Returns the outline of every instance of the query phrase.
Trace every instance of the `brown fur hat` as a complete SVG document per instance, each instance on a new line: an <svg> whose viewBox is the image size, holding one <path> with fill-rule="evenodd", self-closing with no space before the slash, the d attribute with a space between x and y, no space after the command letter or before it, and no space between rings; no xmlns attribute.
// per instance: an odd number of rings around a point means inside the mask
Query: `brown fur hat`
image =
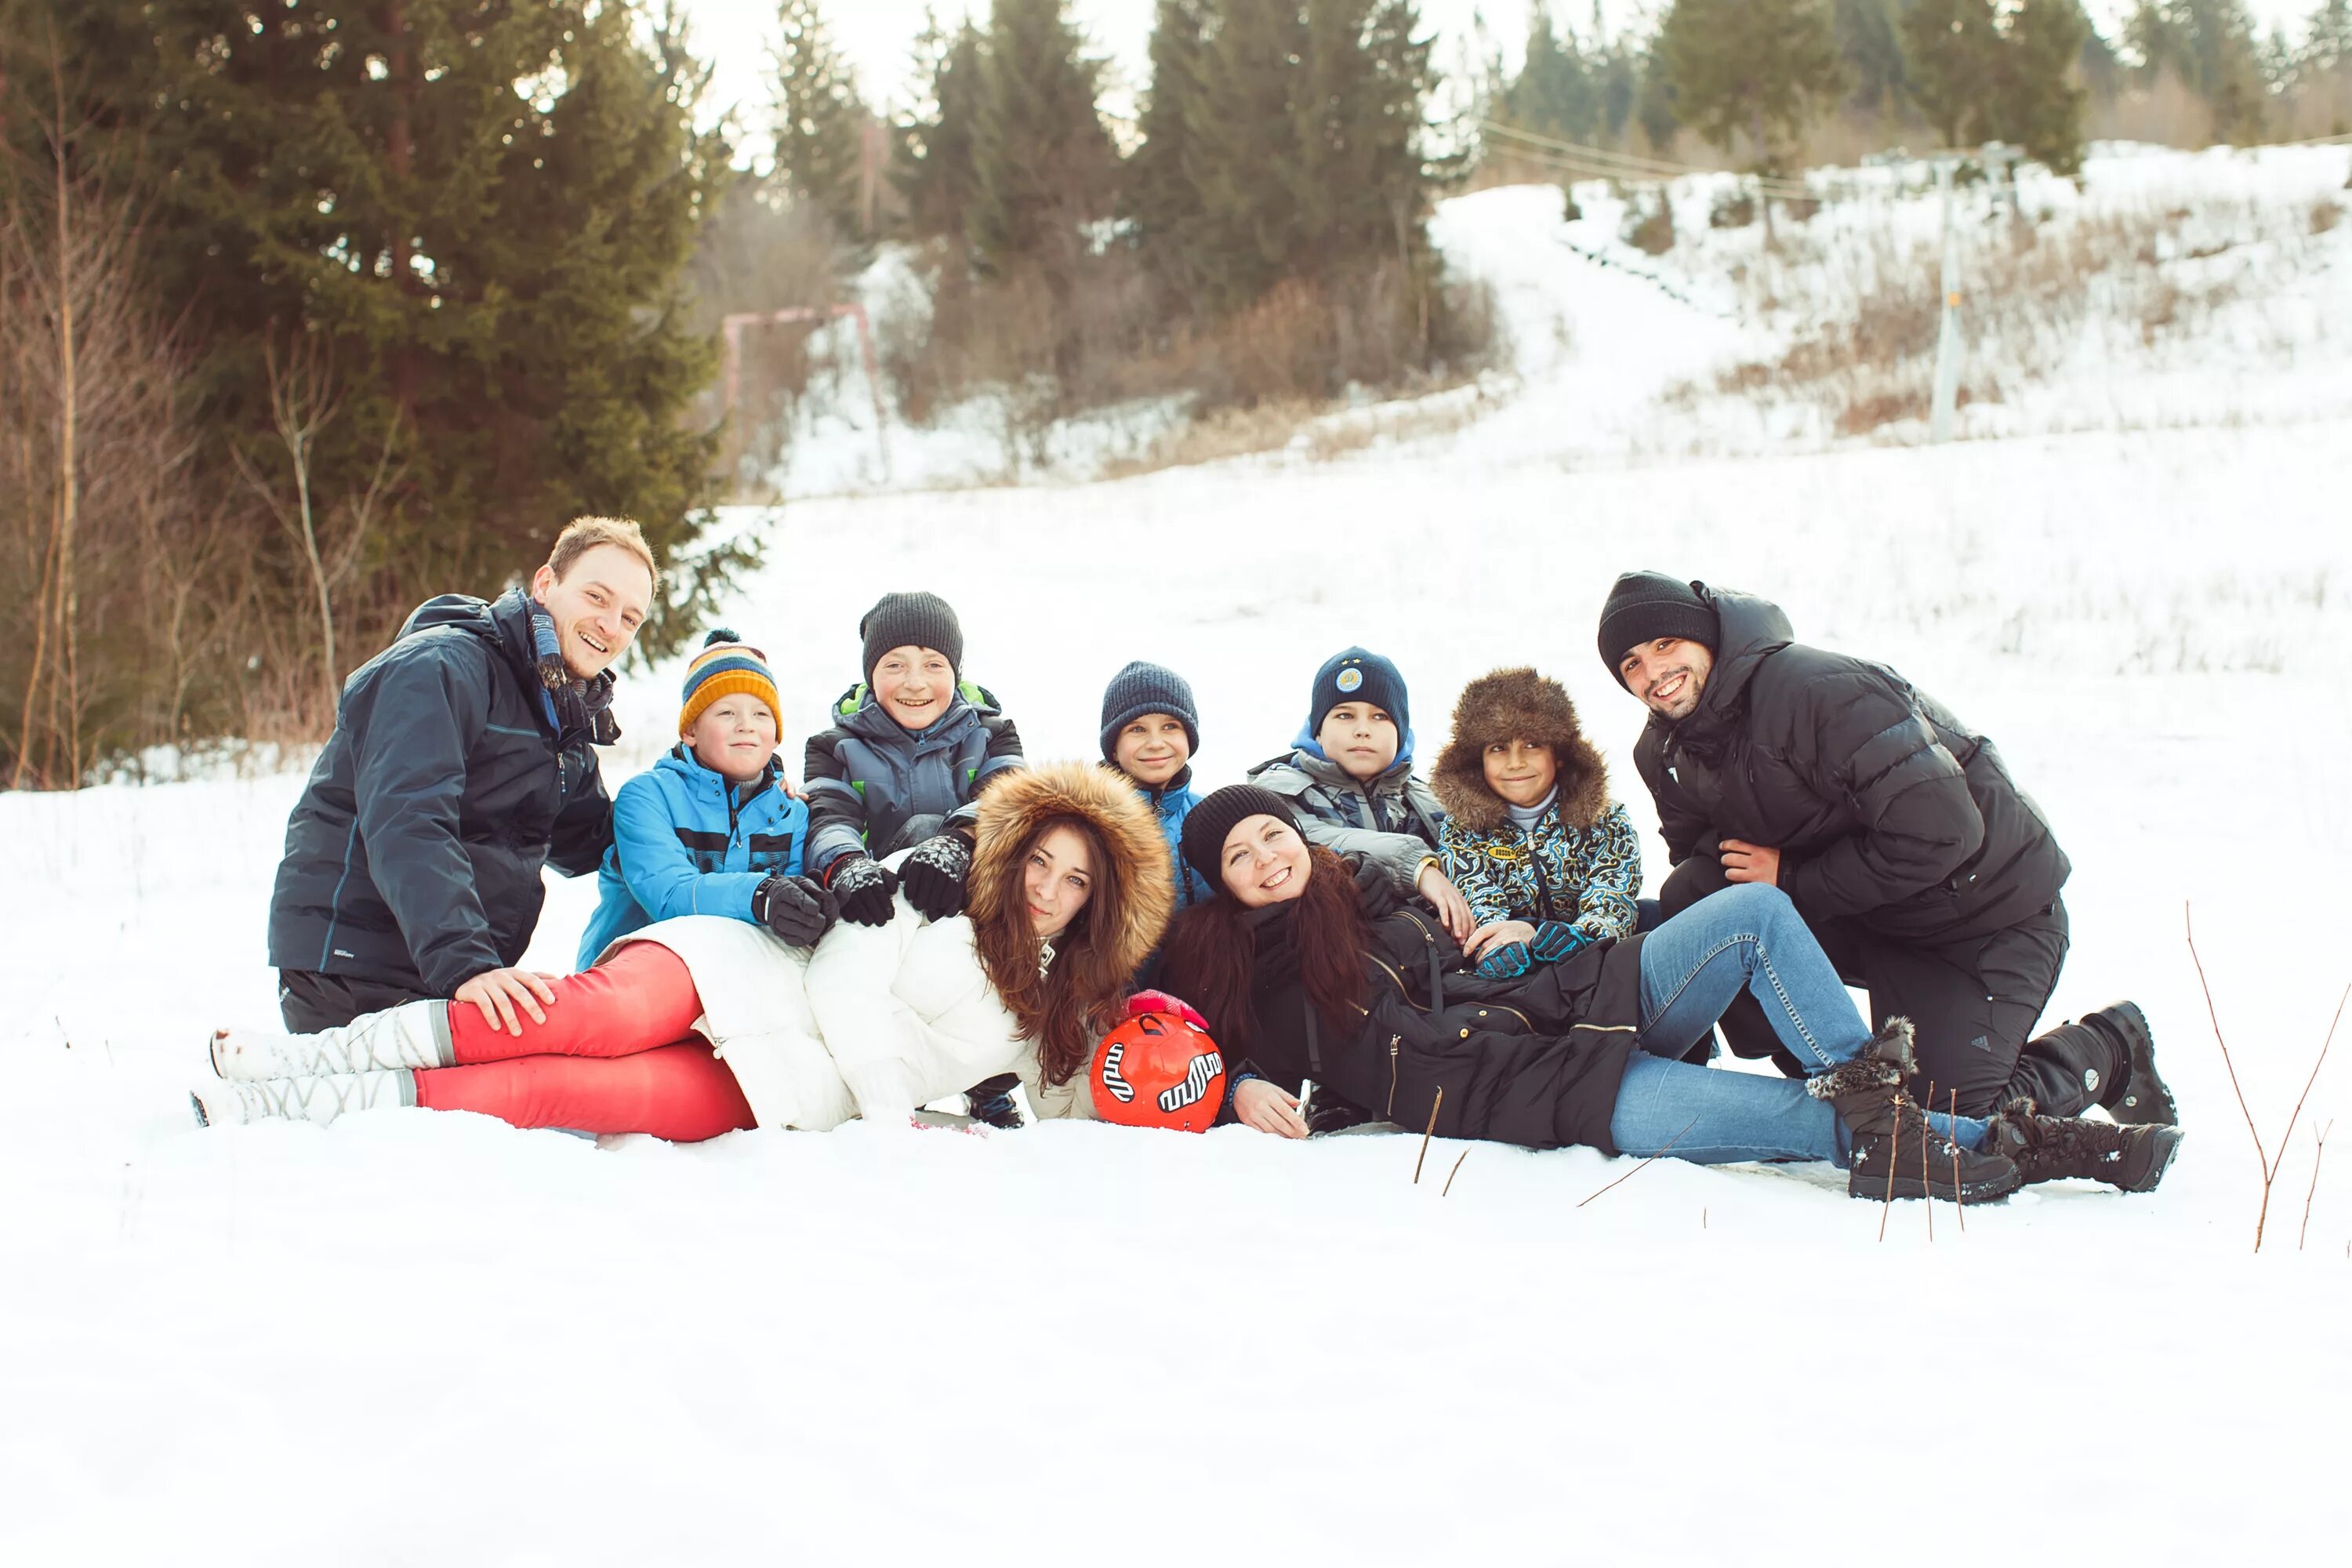
<svg viewBox="0 0 2352 1568"><path fill-rule="evenodd" d="M1132 975L1160 941L1173 908L1172 859L1154 813L1129 782L1097 763L1067 762L1000 773L979 798L976 847L968 884L975 922L991 919L1003 889L1019 886L1006 873L1045 822L1059 816L1084 820L1100 839L1117 874L1095 879L1095 893L1085 917L1108 966L1121 976Z"/></svg>
<svg viewBox="0 0 2352 1568"><path fill-rule="evenodd" d="M1483 757L1487 745L1519 739L1550 747L1558 764L1559 805L1563 824L1579 830L1591 828L1610 805L1605 765L1597 750L1582 736L1574 705L1562 685L1528 667L1495 670L1470 682L1461 692L1453 716L1453 732L1431 775L1431 788L1448 813L1471 831L1490 834L1507 821L1507 805L1484 779Z"/></svg>

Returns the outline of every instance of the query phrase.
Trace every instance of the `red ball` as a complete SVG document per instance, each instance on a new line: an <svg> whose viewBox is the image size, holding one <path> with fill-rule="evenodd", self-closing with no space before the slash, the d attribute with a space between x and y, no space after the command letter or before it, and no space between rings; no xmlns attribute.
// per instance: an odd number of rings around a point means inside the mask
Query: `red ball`
<svg viewBox="0 0 2352 1568"><path fill-rule="evenodd" d="M1153 1012L1130 1017L1107 1034L1097 1047L1089 1078L1094 1107L1100 1120L1118 1124L1202 1132L1213 1124L1223 1103L1225 1084L1223 1058L1213 1040L1203 1030L1173 1015Z"/></svg>

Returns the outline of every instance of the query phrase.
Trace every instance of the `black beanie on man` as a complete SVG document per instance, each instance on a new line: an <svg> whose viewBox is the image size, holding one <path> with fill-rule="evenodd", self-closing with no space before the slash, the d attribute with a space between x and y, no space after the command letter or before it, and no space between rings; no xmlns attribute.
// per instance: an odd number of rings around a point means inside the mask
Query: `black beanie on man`
<svg viewBox="0 0 2352 1568"><path fill-rule="evenodd" d="M883 657L895 648L908 646L936 650L944 656L960 679L962 669L963 642L957 614L943 599L929 592L896 592L884 595L858 623L863 642L863 676L870 682L874 669Z"/></svg>
<svg viewBox="0 0 2352 1568"><path fill-rule="evenodd" d="M1234 826L1247 818L1260 815L1271 816L1297 829L1297 823L1287 800L1258 786L1244 784L1223 787L1196 804L1185 816L1181 841L1182 856L1186 863L1213 887L1223 891L1222 861L1225 840Z"/></svg>
<svg viewBox="0 0 2352 1568"><path fill-rule="evenodd" d="M1617 579L1604 602L1597 638L1601 658L1621 687L1625 684L1619 666L1634 646L1667 636L1695 641L1716 652L1720 635L1717 610L1696 591L1702 585L1647 571L1625 573Z"/></svg>
<svg viewBox="0 0 2352 1568"><path fill-rule="evenodd" d="M1187 736L1189 751L1197 752L1200 743L1194 696L1187 680L1164 667L1139 660L1129 663L1112 679L1104 694L1100 720L1101 750L1106 762L1116 762L1116 740L1127 725L1149 714L1164 713L1179 721Z"/></svg>

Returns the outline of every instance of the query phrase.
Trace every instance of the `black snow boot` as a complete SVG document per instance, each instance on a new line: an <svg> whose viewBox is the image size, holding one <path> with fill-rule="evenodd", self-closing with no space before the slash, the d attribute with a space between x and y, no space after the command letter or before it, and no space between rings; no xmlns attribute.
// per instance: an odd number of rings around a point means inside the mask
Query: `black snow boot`
<svg viewBox="0 0 2352 1568"><path fill-rule="evenodd" d="M2076 1177L2105 1182L2126 1192L2152 1192L2159 1184L2185 1133L2176 1126L2161 1123L2119 1124L2086 1119L2041 1116L2033 1100L2024 1099L2011 1101L1990 1123L1987 1148L1999 1150L2015 1164L2027 1184Z"/></svg>
<svg viewBox="0 0 2352 1568"><path fill-rule="evenodd" d="M2118 1042L2126 1067L2118 1082L2101 1090L2098 1102L2118 1124L2178 1125L2178 1112L2174 1097L2154 1066L2152 1032L2140 1007L2126 1000L2087 1014L2081 1022Z"/></svg>
<svg viewBox="0 0 2352 1568"><path fill-rule="evenodd" d="M1888 1018L1860 1056L1807 1081L1808 1093L1832 1103L1851 1135L1849 1195L1870 1200L1929 1197L1979 1204L2004 1198L2023 1183L2016 1165L2001 1152L1970 1152L1936 1131L1901 1088L1916 1070L1912 1026L1906 1018Z"/></svg>
<svg viewBox="0 0 2352 1568"><path fill-rule="evenodd" d="M1024 1117L1011 1092L1019 1080L1010 1074L992 1077L967 1091L967 1111L972 1120L1003 1130L1017 1129L1024 1125Z"/></svg>

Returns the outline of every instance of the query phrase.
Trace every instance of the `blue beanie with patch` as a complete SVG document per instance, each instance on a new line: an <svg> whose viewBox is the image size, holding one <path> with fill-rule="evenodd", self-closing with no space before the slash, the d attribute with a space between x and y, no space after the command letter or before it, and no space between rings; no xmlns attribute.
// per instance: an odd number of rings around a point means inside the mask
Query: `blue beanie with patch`
<svg viewBox="0 0 2352 1568"><path fill-rule="evenodd" d="M1306 728L1307 736L1313 738L1332 709L1348 702L1367 702L1385 711L1394 722L1402 737L1411 731L1406 684L1394 664L1388 658L1354 646L1325 661L1315 676Z"/></svg>

